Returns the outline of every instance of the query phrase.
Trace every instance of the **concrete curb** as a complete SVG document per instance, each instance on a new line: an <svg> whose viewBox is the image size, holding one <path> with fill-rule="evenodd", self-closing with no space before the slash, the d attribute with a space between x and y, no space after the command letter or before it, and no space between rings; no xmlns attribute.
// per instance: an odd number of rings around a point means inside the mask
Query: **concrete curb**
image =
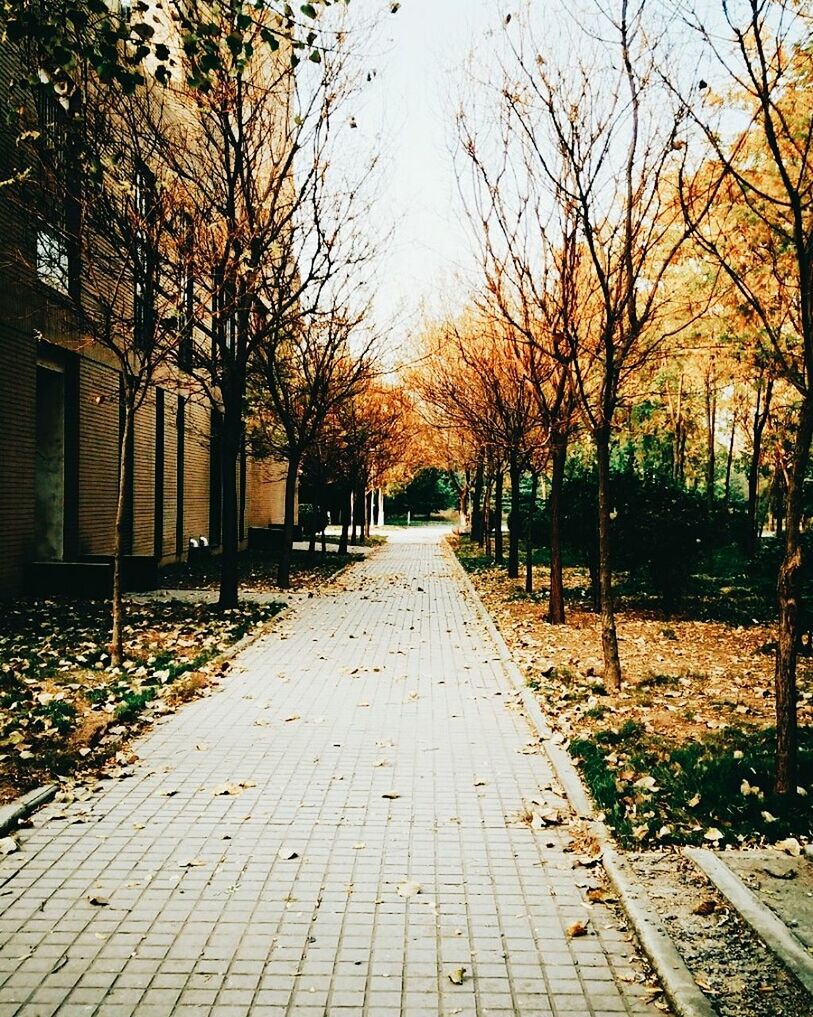
<svg viewBox="0 0 813 1017"><path fill-rule="evenodd" d="M551 728L536 698L526 685L506 643L482 601L469 576L448 542L443 540L444 550L454 563L464 589L469 595L495 646L512 684L518 693L531 723L536 730L556 776L578 817L590 820L593 832L602 845L602 863L642 949L661 982L666 996L677 1017L717 1017L716 1012L694 980L689 970L660 921L645 894L636 883L634 876L612 846L609 830L596 816L595 808L571 759L562 746L553 741Z"/></svg>
<svg viewBox="0 0 813 1017"><path fill-rule="evenodd" d="M25 818L41 806L51 801L55 796L57 789L57 784L48 784L35 789L7 804L0 808L0 836L5 836L14 829L21 819Z"/></svg>
<svg viewBox="0 0 813 1017"><path fill-rule="evenodd" d="M626 863L609 845L605 845L602 857L602 863L642 948L663 985L668 999L678 1017L716 1017L716 1012L696 983L668 934L655 914L645 893L636 885L635 880Z"/></svg>
<svg viewBox="0 0 813 1017"><path fill-rule="evenodd" d="M738 875L729 868L721 858L708 849L687 847L683 851L729 902L741 917L808 991L813 995L813 959L803 945L774 913L756 897Z"/></svg>
<svg viewBox="0 0 813 1017"><path fill-rule="evenodd" d="M517 665L499 630L481 600L467 573L447 541L444 541L445 551L455 564L461 581L497 650L498 656L506 671L554 767L557 777L579 819L595 820L595 808L585 789L577 770L564 749L554 739L553 733L535 696L525 683Z"/></svg>

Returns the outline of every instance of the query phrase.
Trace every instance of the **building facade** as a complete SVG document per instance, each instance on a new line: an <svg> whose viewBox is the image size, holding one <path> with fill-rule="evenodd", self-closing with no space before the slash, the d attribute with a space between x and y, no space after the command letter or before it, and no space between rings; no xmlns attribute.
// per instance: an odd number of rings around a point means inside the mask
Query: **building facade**
<svg viewBox="0 0 813 1017"><path fill-rule="evenodd" d="M69 207L27 209L17 186L0 187L0 597L23 590L34 563L83 563L113 555L123 424L120 375L113 358L82 334L76 322L76 307L81 304L87 244L78 243L74 251L64 240ZM220 544L222 519L218 411L178 360L162 371L136 413L134 437L126 453L131 459L131 481L125 493L125 554L159 566L184 559L192 542L204 536L215 554ZM239 527L241 543L245 546L250 528L283 523L285 470L279 463L255 460L245 451L238 466ZM0 180L6 181L16 173L14 129L0 126ZM8 108L17 55L0 51L0 101ZM49 216L62 220L50 228Z"/></svg>

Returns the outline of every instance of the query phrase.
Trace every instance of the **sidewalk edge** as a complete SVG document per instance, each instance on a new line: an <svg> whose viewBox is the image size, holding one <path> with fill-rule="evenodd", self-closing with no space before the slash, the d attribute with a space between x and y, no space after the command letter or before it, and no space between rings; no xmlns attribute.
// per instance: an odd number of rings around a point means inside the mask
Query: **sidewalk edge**
<svg viewBox="0 0 813 1017"><path fill-rule="evenodd" d="M450 544L444 539L444 553L452 559L463 587L488 631L511 683L519 695L530 722L536 730L554 771L578 817L589 820L603 848L602 863L644 953L661 981L665 994L677 1017L718 1017L716 1012L695 981L644 892L636 883L625 862L619 857L611 843L611 836L606 826L597 816L577 769L564 749L553 740L553 732L535 696L525 684L520 671L503 637Z"/></svg>

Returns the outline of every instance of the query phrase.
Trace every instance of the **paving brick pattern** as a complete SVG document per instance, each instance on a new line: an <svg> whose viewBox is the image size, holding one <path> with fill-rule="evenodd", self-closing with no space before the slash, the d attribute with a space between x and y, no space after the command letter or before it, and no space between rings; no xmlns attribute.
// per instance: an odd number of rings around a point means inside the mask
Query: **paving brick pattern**
<svg viewBox="0 0 813 1017"><path fill-rule="evenodd" d="M246 1017L357 1017L466 1017L655 1014L641 987L626 983L636 961L633 948L609 917L590 911L590 935L568 940L566 928L587 916L570 855L563 852L564 831L534 831L514 820L524 803L552 784L545 757L528 751L530 731L517 709L496 653L433 531L410 531L346 574L335 591L294 607L269 636L248 650L221 689L164 720L136 747L141 759L128 779L103 780L89 801L49 805L20 836L21 850L0 862L0 1017L91 1017ZM463 984L451 984L448 974L465 967Z"/></svg>

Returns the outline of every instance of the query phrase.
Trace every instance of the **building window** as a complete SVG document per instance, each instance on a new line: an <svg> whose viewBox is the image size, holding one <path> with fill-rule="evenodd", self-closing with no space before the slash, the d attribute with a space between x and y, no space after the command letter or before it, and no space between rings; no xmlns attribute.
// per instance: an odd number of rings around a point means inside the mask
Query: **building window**
<svg viewBox="0 0 813 1017"><path fill-rule="evenodd" d="M39 280L52 289L66 296L70 295L71 289L71 270L69 245L65 237L60 235L52 229L43 226L37 231L36 242L36 269Z"/></svg>
<svg viewBox="0 0 813 1017"><path fill-rule="evenodd" d="M213 275L212 316L212 358L215 363L220 362L226 353L232 358L236 352L237 329L237 320L235 308L234 289L233 285L226 281L221 270L216 270Z"/></svg>
<svg viewBox="0 0 813 1017"><path fill-rule="evenodd" d="M79 189L81 185L75 153L70 141L67 113L50 83L44 83L36 90L36 104L40 137L39 143L42 169L41 194L35 244L36 273L41 282L58 293L78 299L80 294L80 247L81 209Z"/></svg>

